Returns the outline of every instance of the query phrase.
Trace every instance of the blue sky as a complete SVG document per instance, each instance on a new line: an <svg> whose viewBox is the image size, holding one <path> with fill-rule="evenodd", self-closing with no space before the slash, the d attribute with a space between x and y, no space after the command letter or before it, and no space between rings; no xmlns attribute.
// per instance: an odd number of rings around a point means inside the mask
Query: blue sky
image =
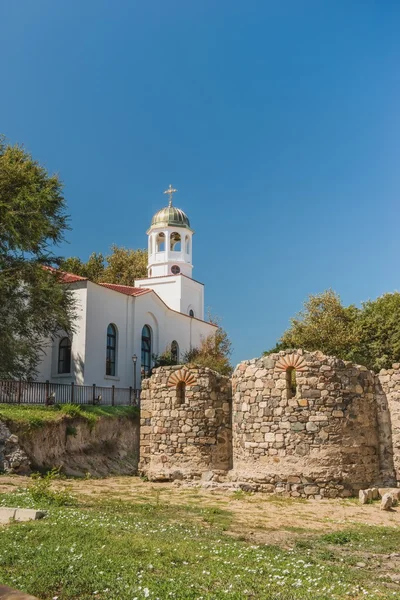
<svg viewBox="0 0 400 600"><path fill-rule="evenodd" d="M273 345L308 295L332 287L348 305L400 288L399 256L400 128L400 3L393 1L342 1L192 0L92 0L63 2L20 0L0 3L1 53L0 131L12 142L21 142L51 172L58 172L64 182L72 228L60 253L86 258L93 251L106 253L112 243L134 248L147 246L145 232L153 213L166 203L162 191L171 183L178 188L174 203L187 212L194 228L194 277L206 284L206 305L221 317L234 345L233 362L256 356Z"/></svg>

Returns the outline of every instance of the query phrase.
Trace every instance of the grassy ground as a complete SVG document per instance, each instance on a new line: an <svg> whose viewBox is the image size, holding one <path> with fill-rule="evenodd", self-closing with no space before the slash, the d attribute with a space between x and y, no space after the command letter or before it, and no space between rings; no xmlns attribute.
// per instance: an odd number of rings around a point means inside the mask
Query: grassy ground
<svg viewBox="0 0 400 600"><path fill-rule="evenodd" d="M325 530L316 532L287 517L284 544L253 543L252 536L256 527L254 521L246 527L241 520L240 534L236 528L238 515L258 506L258 496L229 495L223 498L191 490L165 488L139 482L127 477L114 480L74 482L69 490L67 482L54 483L39 481L22 490L17 487L17 478L0 497L0 505L47 507L48 515L44 520L27 523L14 523L0 529L0 581L36 595L43 600L89 599L132 600L146 598L156 599L201 600L229 598L240 599L324 600L330 598L399 598L400 586L394 582L400 563L400 540L398 521L392 526L372 526L359 522L336 524L334 531L327 520ZM288 515L307 510L314 511L317 503L287 501L282 498L261 497L262 512L286 511ZM125 481L126 494L116 494L115 489ZM341 501L330 501L332 516ZM353 510L352 504L340 503L340 510ZM369 506L364 515L372 514L377 507ZM134 496L127 491L133 487L141 493Z"/></svg>
<svg viewBox="0 0 400 600"><path fill-rule="evenodd" d="M121 406L86 406L69 404L50 406L34 405L0 404L0 420L7 422L12 421L21 426L32 427L41 427L47 422L70 417L70 418L81 417L93 423L100 417L119 417L136 415L138 411L137 407Z"/></svg>

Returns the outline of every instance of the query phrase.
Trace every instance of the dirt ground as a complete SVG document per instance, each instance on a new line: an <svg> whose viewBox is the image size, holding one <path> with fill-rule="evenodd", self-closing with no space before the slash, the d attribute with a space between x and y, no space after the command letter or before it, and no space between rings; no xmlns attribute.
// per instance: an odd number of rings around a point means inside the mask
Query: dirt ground
<svg viewBox="0 0 400 600"><path fill-rule="evenodd" d="M56 482L57 487L69 487L72 493L80 496L105 497L140 503L154 502L173 505L189 505L197 507L217 507L229 511L234 516L228 533L250 539L257 543L279 543L284 545L293 543L294 534L317 533L338 530L352 525L361 524L377 525L393 527L400 527L400 505L389 511L381 511L379 502L367 505L360 505L357 499L311 500L295 499L264 494L233 493L229 491L217 489L210 490L199 487L187 487L170 483L158 483L144 482L140 478L127 476L85 480L73 479ZM27 487L32 481L28 478L17 476L1 476L0 481L0 493L10 492L18 487Z"/></svg>

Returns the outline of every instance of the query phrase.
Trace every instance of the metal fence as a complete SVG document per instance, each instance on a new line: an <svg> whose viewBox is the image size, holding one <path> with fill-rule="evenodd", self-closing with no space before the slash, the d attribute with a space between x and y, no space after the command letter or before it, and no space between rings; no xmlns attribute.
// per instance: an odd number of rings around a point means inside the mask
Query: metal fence
<svg viewBox="0 0 400 600"><path fill-rule="evenodd" d="M140 400L140 390L131 387L127 388L119 388L114 386L108 387L94 385L80 385L73 383L68 384L45 382L33 382L10 380L0 380L0 403L25 404L41 404L46 405L70 403L84 405L94 405L98 404L112 406L139 406Z"/></svg>

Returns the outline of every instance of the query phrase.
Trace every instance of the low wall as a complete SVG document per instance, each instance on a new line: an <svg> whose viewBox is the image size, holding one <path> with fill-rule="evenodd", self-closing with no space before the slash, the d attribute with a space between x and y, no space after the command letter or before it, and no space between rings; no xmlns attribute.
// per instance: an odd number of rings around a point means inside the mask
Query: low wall
<svg viewBox="0 0 400 600"><path fill-rule="evenodd" d="M151 480L166 480L180 478L200 478L204 472L212 470L226 470L231 468L231 381L208 368L188 367L162 367L154 369L152 377L143 381L141 397L141 421L140 440L141 456L139 470Z"/></svg>
<svg viewBox="0 0 400 600"><path fill-rule="evenodd" d="M293 496L322 497L347 496L380 480L379 440L374 375L364 367L356 366L318 352L308 353L299 350L283 352L240 363L233 374L233 470L230 474L230 480L255 482L262 491L286 492Z"/></svg>

